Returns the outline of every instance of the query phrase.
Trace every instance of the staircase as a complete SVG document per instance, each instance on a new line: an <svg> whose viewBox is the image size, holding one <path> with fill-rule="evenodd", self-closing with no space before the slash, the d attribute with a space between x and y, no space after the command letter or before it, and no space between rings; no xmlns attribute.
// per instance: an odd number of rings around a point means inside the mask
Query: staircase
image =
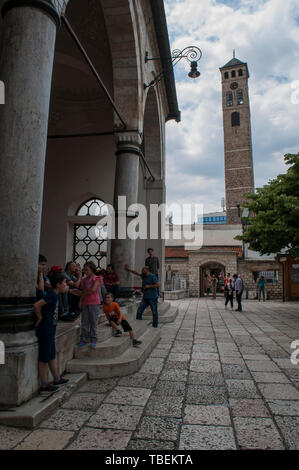
<svg viewBox="0 0 299 470"><path fill-rule="evenodd" d="M178 307L176 306L171 306L171 302L160 302L162 303L158 303L158 320L160 324L162 324L169 323L174 321L178 313ZM149 307L144 311L143 318L146 319L151 320L152 318L152 313L150 307Z"/></svg>
<svg viewBox="0 0 299 470"><path fill-rule="evenodd" d="M149 316L145 316L143 320L136 320L136 302L121 308L133 330L136 338L143 343L137 347L133 347L129 333L123 333L119 338L112 335L112 329L107 323L105 317L100 318L98 343L96 348L92 349L88 346L81 348L76 347L75 352L74 359L68 362L66 369L68 373L78 373L83 372L87 373L89 379L108 378L118 376L124 376L136 372L142 365L160 339L160 328L152 328Z"/></svg>

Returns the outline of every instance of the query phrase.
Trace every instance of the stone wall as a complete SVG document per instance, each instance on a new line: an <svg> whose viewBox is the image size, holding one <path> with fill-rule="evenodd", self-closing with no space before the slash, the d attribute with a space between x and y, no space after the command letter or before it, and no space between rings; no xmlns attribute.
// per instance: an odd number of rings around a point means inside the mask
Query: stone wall
<svg viewBox="0 0 299 470"><path fill-rule="evenodd" d="M225 268L225 273L230 272L231 274L237 272L237 253L230 251L214 251L204 250L200 252L189 252L189 261L188 265L189 277L189 286L190 296L200 296L200 268L209 263L217 263L222 264Z"/></svg>
<svg viewBox="0 0 299 470"><path fill-rule="evenodd" d="M241 276L244 282L244 286L245 290L253 291L257 292L257 288L256 283L254 279L253 272L274 271L278 271L278 280L272 283L268 282L265 283L265 287L267 299L282 299L283 295L282 270L278 262L273 261L269 261L265 262L260 261L238 260L238 272Z"/></svg>

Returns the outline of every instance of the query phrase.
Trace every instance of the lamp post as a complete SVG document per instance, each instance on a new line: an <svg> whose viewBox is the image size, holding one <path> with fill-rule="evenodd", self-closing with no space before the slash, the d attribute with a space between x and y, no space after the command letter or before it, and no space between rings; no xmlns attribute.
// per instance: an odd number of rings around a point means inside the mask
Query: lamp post
<svg viewBox="0 0 299 470"><path fill-rule="evenodd" d="M165 74L170 70L175 67L177 63L184 59L188 61L190 65L190 71L188 74L189 78L195 79L199 77L200 73L198 70L198 62L202 56L202 51L196 46L188 46L181 50L177 49L172 52L171 57L171 63L169 67L165 69L159 74L148 84L144 84L144 89L156 86L163 78ZM148 52L146 52L145 59L145 64L149 61L161 60L161 58L150 58Z"/></svg>

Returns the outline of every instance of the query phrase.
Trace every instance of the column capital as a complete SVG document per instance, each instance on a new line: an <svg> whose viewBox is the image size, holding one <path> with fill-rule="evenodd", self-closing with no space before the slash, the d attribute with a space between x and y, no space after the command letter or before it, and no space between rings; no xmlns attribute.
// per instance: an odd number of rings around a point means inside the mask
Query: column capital
<svg viewBox="0 0 299 470"><path fill-rule="evenodd" d="M116 143L118 147L128 146L132 145L133 146L140 147L142 143L142 134L136 131L137 132L133 132L127 131L129 132L116 132L115 135Z"/></svg>
<svg viewBox="0 0 299 470"><path fill-rule="evenodd" d="M57 10L49 0L7 0L4 4L2 8L2 17L4 18L7 12L14 8L21 7L30 7L38 9L44 11L54 22L58 30L61 22L60 16Z"/></svg>

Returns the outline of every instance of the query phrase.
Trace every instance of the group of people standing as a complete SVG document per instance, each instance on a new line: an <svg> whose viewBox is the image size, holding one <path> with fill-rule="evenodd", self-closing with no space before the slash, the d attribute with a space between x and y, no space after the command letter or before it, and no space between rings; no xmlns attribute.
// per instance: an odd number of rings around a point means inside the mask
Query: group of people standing
<svg viewBox="0 0 299 470"><path fill-rule="evenodd" d="M226 277L224 282L225 304L226 309L229 302L233 311L234 293L235 291L236 295L236 299L238 304L236 311L242 312L242 296L244 288L243 280L241 279L240 275L235 274L231 277L229 272ZM212 291L212 298L216 299L217 286L219 281L216 274L208 275L210 274L205 274L204 283L205 291L209 297L210 291Z"/></svg>
<svg viewBox="0 0 299 470"><path fill-rule="evenodd" d="M82 271L80 266L74 262L67 263L64 271L58 266L53 266L46 276L47 259L41 254L39 260L36 292L37 300L33 307L37 318L36 325L36 332L39 347L38 364L39 375L41 382L40 394L46 394L53 393L69 381L57 374L55 341L56 327L61 309L67 308L67 315L71 315L72 319L81 314L81 337L78 345L81 349L90 343L90 348L96 348L98 335L98 320L101 304L103 304L103 311L114 332L114 337L122 336L121 328L130 335L134 348L143 342L136 339L132 328L121 311L116 299L120 292L120 281L111 264L104 270L99 271L93 261L86 262ZM132 269L127 264L123 267L128 271L141 277L143 297L137 311L137 320L141 320L143 312L147 306L151 307L153 318L152 327L158 328L158 314L157 305L159 294L159 284L158 279L159 259L153 255L153 249L149 249L145 265L140 273ZM53 384L48 382L48 366L54 378Z"/></svg>
<svg viewBox="0 0 299 470"><path fill-rule="evenodd" d="M231 277L230 273L228 273L224 283L225 309L230 302L232 312L233 311L234 293L235 291L236 295L236 300L238 304L236 311L242 311L242 297L244 289L244 284L242 279L240 275L235 274ZM217 276L214 274L210 275L205 273L204 284L205 282L205 291L209 297L210 290L212 290L212 298L216 300L216 293L218 282L219 282ZM257 286L257 297L260 302L262 297L263 295L263 301L265 301L265 280L263 275L260 275L256 282Z"/></svg>

